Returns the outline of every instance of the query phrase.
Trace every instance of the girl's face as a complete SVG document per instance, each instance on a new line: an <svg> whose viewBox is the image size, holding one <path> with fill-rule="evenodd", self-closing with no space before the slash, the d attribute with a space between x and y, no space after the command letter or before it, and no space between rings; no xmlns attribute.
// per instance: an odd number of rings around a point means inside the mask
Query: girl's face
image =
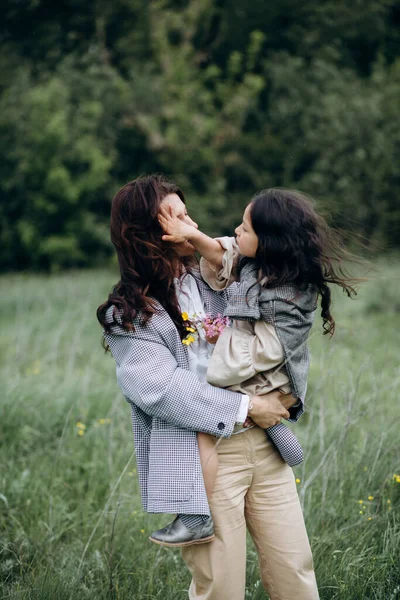
<svg viewBox="0 0 400 600"><path fill-rule="evenodd" d="M255 258L258 246L258 238L254 231L252 227L250 215L250 205L248 205L244 212L243 219L242 223L235 229L236 238L239 249L241 255L251 258Z"/></svg>
<svg viewBox="0 0 400 600"><path fill-rule="evenodd" d="M162 205L167 208L171 208L174 214L181 220L197 229L198 225L189 216L185 205L177 194L173 193L174 194L168 194L162 201ZM172 244L171 245L179 257L191 256L196 252L195 247L188 241Z"/></svg>

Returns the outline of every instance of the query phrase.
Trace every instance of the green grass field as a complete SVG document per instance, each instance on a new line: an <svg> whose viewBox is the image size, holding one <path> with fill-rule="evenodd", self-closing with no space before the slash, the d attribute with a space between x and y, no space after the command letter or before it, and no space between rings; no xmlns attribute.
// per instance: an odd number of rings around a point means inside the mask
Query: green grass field
<svg viewBox="0 0 400 600"><path fill-rule="evenodd" d="M190 578L178 551L167 550L149 543L146 536L154 529L167 522L169 517L144 514L141 507L134 461L129 408L116 384L114 360L101 349L101 332L95 317L95 309L104 300L116 277L110 272L77 272L52 276L11 275L0 278L1 304L0 535L1 599L66 599L177 600L186 598ZM338 331L332 340L322 337L319 319L311 337L312 363L306 413L295 429L306 451L306 460L296 471L322 599L394 600L400 597L400 476L400 426L399 388L400 384L400 272L394 260L382 262L371 280L362 286L355 302L336 294L333 309ZM256 555L249 539L246 600L267 598L259 582Z"/></svg>

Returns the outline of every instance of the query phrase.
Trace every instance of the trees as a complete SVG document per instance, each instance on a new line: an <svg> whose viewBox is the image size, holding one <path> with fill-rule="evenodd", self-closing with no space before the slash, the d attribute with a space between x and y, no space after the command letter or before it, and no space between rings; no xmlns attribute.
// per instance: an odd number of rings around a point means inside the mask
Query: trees
<svg viewBox="0 0 400 600"><path fill-rule="evenodd" d="M106 199L111 193L112 181L111 173L117 156L115 146L125 85L116 72L100 64L90 53L81 61L66 58L50 77L46 74L35 81L27 69L20 69L17 78L2 96L0 102L0 135L2 151L0 186L2 199L0 211L1 229L1 267L6 268L56 268L94 263L110 253L106 223L109 205Z"/></svg>
<svg viewBox="0 0 400 600"><path fill-rule="evenodd" d="M165 171L186 190L191 213L210 234L229 233L251 195L258 189L273 185L293 186L310 192L332 213L335 224L352 229L383 245L397 246L400 217L397 198L400 191L397 155L400 133L396 125L400 95L399 10L394 0L370 0L362 5L326 0L322 3L309 0L301 4L288 0L274 5L258 0L250 3L239 0L137 0L85 3L79 0L64 0L56 6L41 0L21 8L22 4L7 0L0 30L0 193L0 264L3 269L36 268L45 269L102 263L110 254L107 227L111 197L121 184L144 172Z"/></svg>

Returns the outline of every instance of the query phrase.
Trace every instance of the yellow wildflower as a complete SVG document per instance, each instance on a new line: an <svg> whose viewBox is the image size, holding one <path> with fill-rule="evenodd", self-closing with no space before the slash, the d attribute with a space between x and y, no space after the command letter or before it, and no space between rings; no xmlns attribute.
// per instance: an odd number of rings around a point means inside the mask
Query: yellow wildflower
<svg viewBox="0 0 400 600"><path fill-rule="evenodd" d="M296 481L295 479L296 483L300 483L301 481L301 479L297 478L296 477Z"/></svg>
<svg viewBox="0 0 400 600"><path fill-rule="evenodd" d="M370 495L368 497L369 502L370 501L374 500L374 496Z"/></svg>
<svg viewBox="0 0 400 600"><path fill-rule="evenodd" d="M86 428L86 425L80 422L77 422L76 425L77 428L83 430L87 429Z"/></svg>
<svg viewBox="0 0 400 600"><path fill-rule="evenodd" d="M391 504L391 500L389 498L387 501L387 504Z"/></svg>
<svg viewBox="0 0 400 600"><path fill-rule="evenodd" d="M362 516L363 512L362 509L361 511L360 509L359 514L361 514Z"/></svg>
<svg viewBox="0 0 400 600"><path fill-rule="evenodd" d="M359 500L358 502L361 506L364 502L363 500Z"/></svg>
<svg viewBox="0 0 400 600"><path fill-rule="evenodd" d="M85 430L79 429L78 431L78 435L81 436L83 436L85 432L83 431Z"/></svg>
<svg viewBox="0 0 400 600"><path fill-rule="evenodd" d="M196 332L196 329L192 327L187 327L186 330L192 333Z"/></svg>
<svg viewBox="0 0 400 600"><path fill-rule="evenodd" d="M369 518L368 516L368 521L371 521L372 519L371 515Z"/></svg>
<svg viewBox="0 0 400 600"><path fill-rule="evenodd" d="M142 529L140 530L143 535L145 532L145 531L146 530Z"/></svg>
<svg viewBox="0 0 400 600"><path fill-rule="evenodd" d="M29 367L27 368L25 372L29 375L31 374L38 375L40 372L40 361L36 360L35 360L33 364Z"/></svg>
<svg viewBox="0 0 400 600"><path fill-rule="evenodd" d="M181 316L184 321L188 321L189 319L188 313L187 312L183 312L181 315Z"/></svg>

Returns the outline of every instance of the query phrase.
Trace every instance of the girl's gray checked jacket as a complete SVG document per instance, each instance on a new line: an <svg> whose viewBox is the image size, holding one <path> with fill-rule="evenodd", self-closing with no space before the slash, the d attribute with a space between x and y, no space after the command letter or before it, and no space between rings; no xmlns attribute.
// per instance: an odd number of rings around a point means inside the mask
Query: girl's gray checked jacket
<svg viewBox="0 0 400 600"><path fill-rule="evenodd" d="M116 362L117 381L132 410L132 420L137 464L143 507L148 512L184 513L189 514L210 514L203 480L196 435L196 430L220 437L229 437L233 431L241 400L241 394L218 388L200 382L195 374L189 371L187 349L182 343L177 330L168 313L159 305L159 310L145 326L140 325L138 317L134 320L135 332L127 332L113 319L113 307L108 308L107 321L113 324L110 333L105 333L105 337ZM226 294L213 291L201 279L198 273L193 272L207 311L213 315L224 312L226 304ZM302 408L292 414L293 420L297 420Z"/></svg>
<svg viewBox="0 0 400 600"><path fill-rule="evenodd" d="M254 260L247 259L240 270L239 281L233 283L226 289L227 303L225 314L231 318L255 321L261 319L274 325L285 355L285 368L288 375L293 396L297 398L304 404L306 394L310 359L308 345L308 340L317 307L318 291L314 284L305 285L303 289L293 284L282 285L275 288L263 287L258 278L258 270Z"/></svg>

